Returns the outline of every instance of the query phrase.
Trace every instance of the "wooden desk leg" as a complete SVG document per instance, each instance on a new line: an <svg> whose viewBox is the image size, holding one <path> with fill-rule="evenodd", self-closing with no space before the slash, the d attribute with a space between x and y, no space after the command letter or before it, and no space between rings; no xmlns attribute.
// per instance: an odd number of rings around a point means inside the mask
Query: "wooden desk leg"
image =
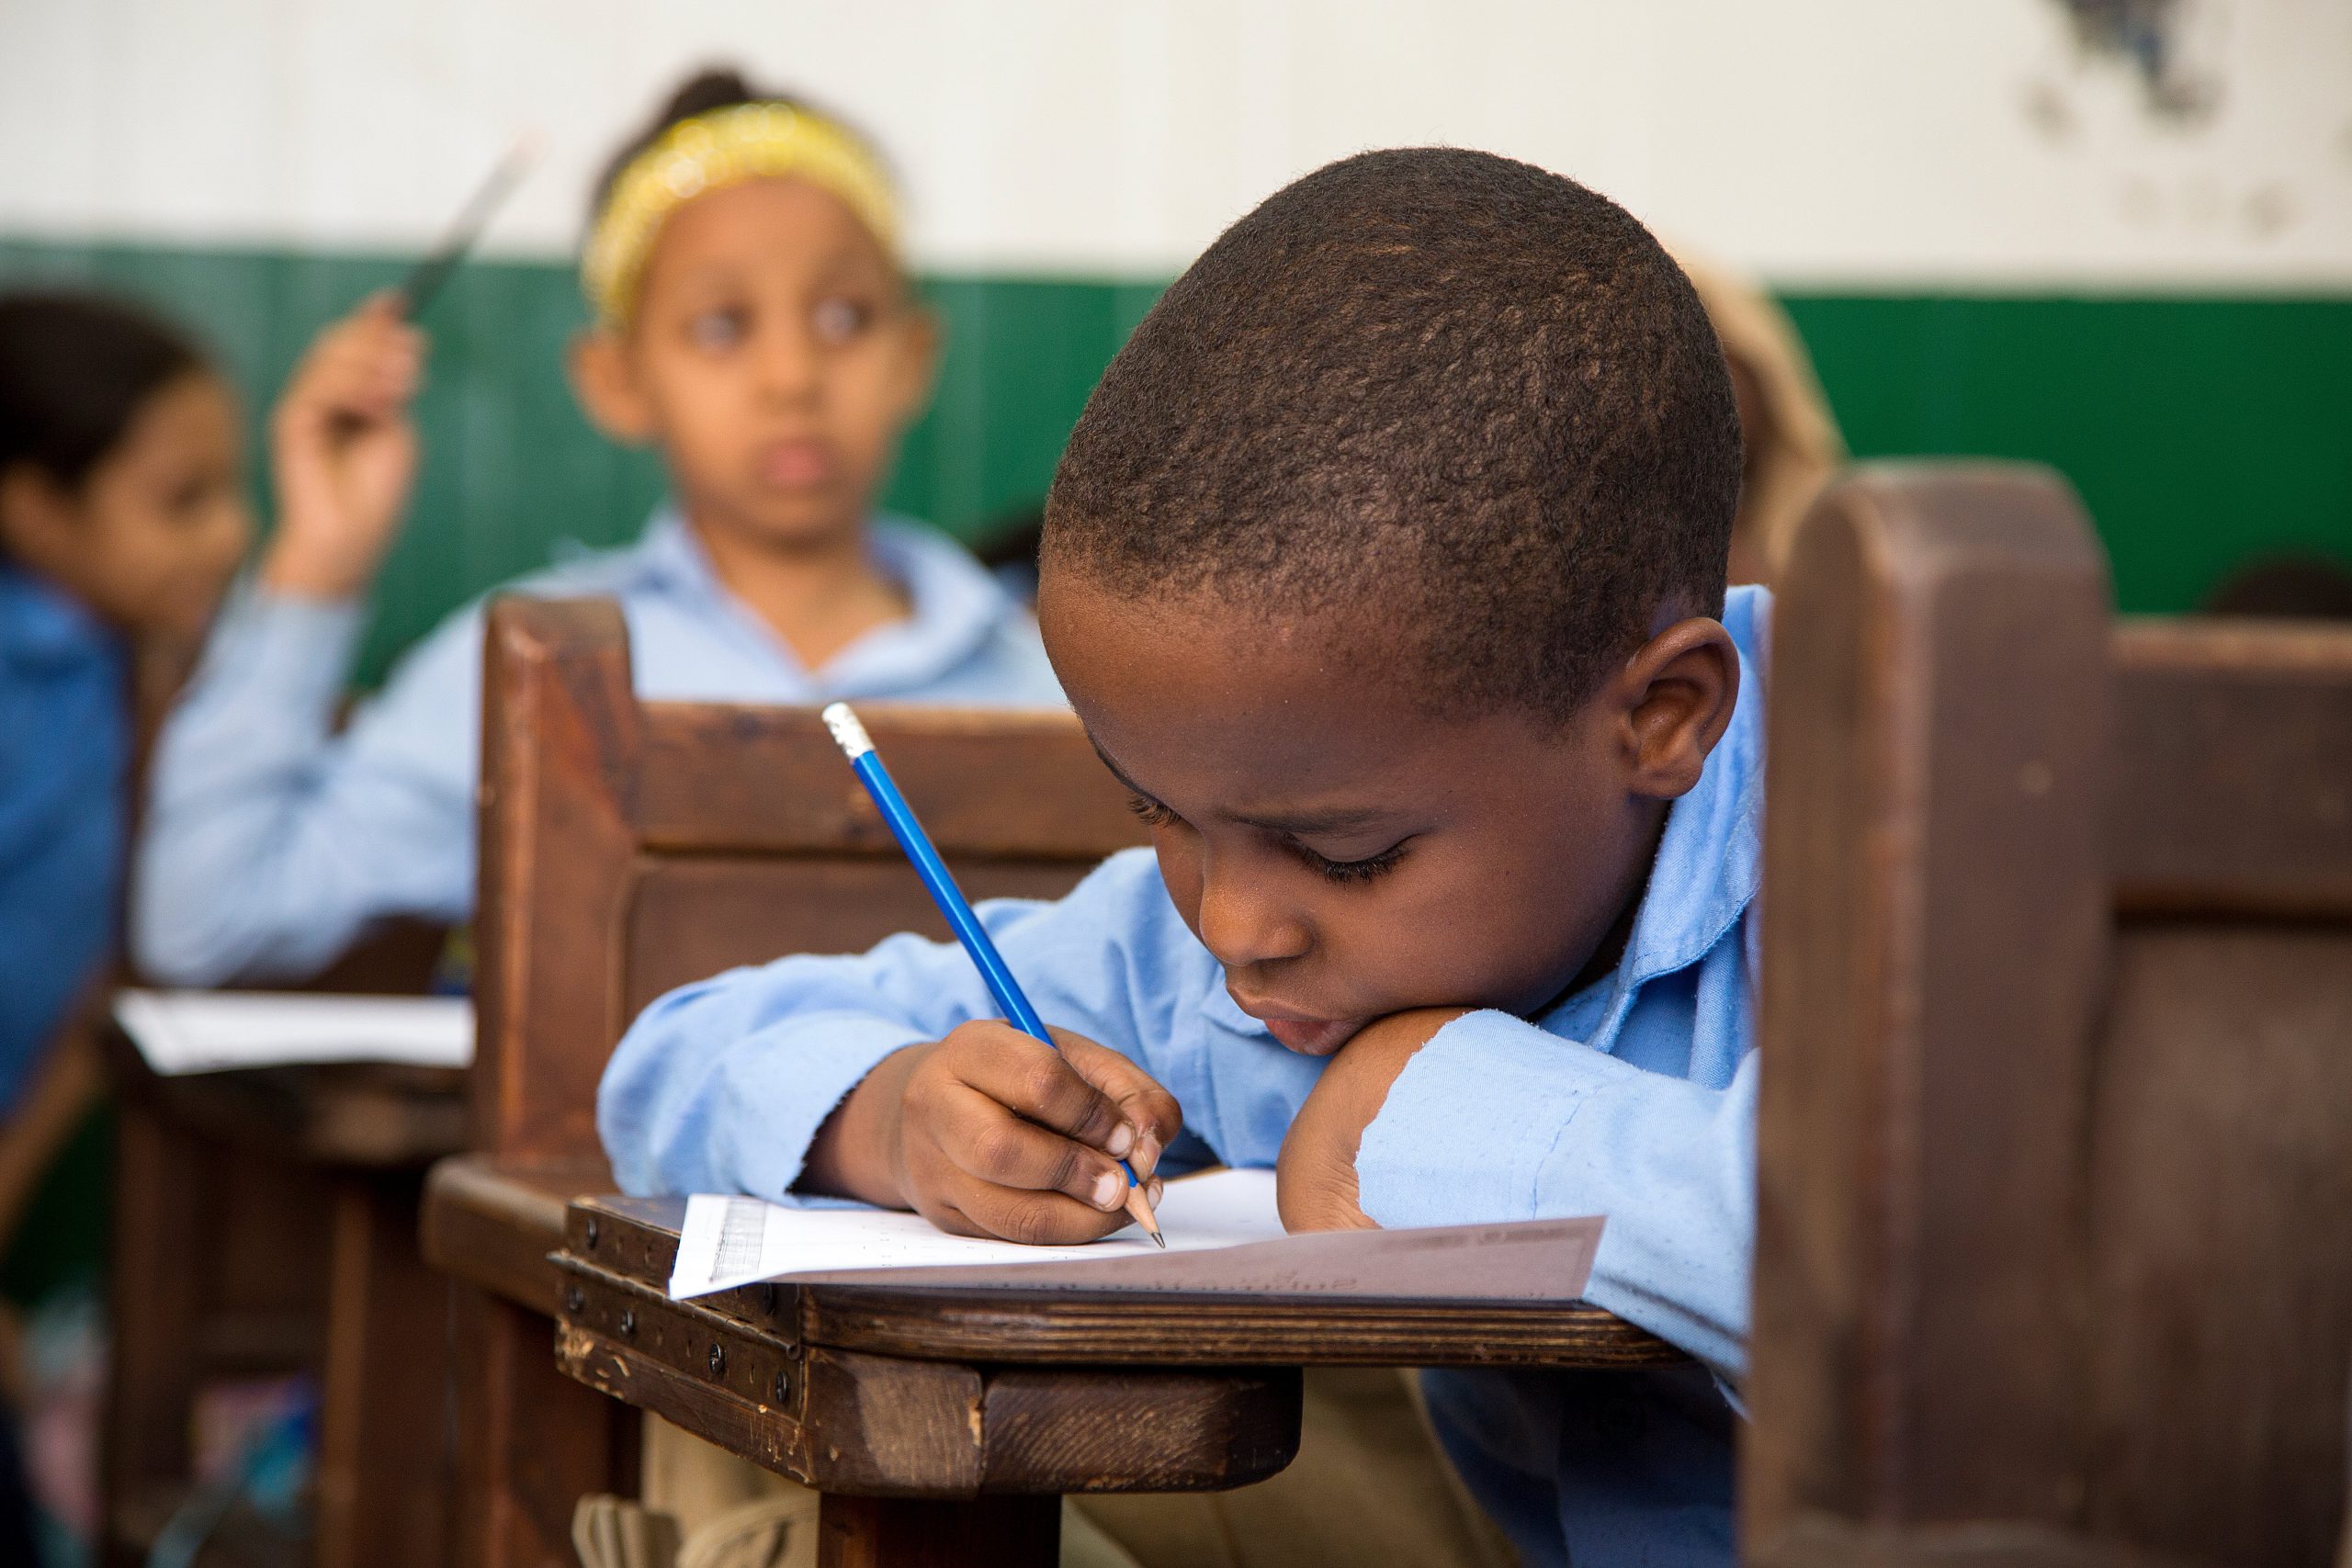
<svg viewBox="0 0 2352 1568"><path fill-rule="evenodd" d="M347 1175L334 1194L318 1481L317 1562L321 1568L399 1568L447 1561L449 1553L450 1287L446 1278L424 1265L417 1243L421 1176L412 1171Z"/></svg>
<svg viewBox="0 0 2352 1568"><path fill-rule="evenodd" d="M819 1568L1053 1568L1057 1561L1062 1499L1055 1495L1003 1495L956 1501L826 1495L820 1502Z"/></svg>
<svg viewBox="0 0 2352 1568"><path fill-rule="evenodd" d="M109 1314L110 1359L102 1441L102 1513L98 1561L109 1568L125 1568L143 1561L144 1551L123 1540L118 1531L134 1504L148 1502L159 1488L184 1483L189 1461L189 1413L198 1377L194 1328L203 1311L207 1166L198 1142L139 1103L124 1102L118 1116Z"/></svg>
<svg viewBox="0 0 2352 1568"><path fill-rule="evenodd" d="M469 1285L456 1285L459 1512L455 1562L462 1568L577 1568L570 1525L579 1498L595 1493L637 1495L640 1412L565 1375L554 1359L552 1320Z"/></svg>

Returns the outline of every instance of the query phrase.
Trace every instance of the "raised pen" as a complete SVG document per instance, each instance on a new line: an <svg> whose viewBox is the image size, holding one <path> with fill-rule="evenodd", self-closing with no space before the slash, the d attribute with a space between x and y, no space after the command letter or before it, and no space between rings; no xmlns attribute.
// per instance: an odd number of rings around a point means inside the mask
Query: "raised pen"
<svg viewBox="0 0 2352 1568"><path fill-rule="evenodd" d="M1010 1022L1036 1040L1058 1049L875 750L862 724L846 703L832 703L820 715L936 905L980 973L995 1002ZM1159 1247L1167 1246L1132 1166L1124 1157L1117 1162L1128 1178L1125 1210Z"/></svg>

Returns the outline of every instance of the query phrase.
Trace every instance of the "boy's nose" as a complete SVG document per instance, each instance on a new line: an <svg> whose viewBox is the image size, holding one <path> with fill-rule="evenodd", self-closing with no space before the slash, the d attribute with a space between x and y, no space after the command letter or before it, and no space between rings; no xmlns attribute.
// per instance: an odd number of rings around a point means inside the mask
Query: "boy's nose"
<svg viewBox="0 0 2352 1568"><path fill-rule="evenodd" d="M1198 917L1200 940L1225 968L1235 969L1303 956L1312 945L1311 931L1284 901L1272 897L1264 882L1246 876L1204 872Z"/></svg>

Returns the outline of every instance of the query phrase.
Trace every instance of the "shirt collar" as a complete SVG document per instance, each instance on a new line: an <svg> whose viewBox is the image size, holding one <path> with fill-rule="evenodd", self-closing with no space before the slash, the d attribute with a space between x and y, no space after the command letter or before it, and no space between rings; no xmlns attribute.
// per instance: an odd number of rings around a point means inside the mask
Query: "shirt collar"
<svg viewBox="0 0 2352 1568"><path fill-rule="evenodd" d="M1759 884L1764 782L1764 724L1771 595L1761 587L1744 586L1729 591L1723 620L1739 653L1740 685L1731 722L1707 761L1698 784L1670 807L1649 879L1615 977L1621 998L1644 982L1697 963L1727 933L1752 902Z"/></svg>
<svg viewBox="0 0 2352 1568"><path fill-rule="evenodd" d="M827 690L845 696L890 694L933 681L977 653L1009 618L1023 613L1005 589L961 547L935 530L897 516L880 515L868 525L869 551L877 567L905 590L911 606L909 619L875 628L838 653L821 670L805 672ZM656 581L700 600L723 604L766 636L779 655L798 665L790 651L724 586L697 537L673 506L666 504L655 513L636 548L640 566Z"/></svg>
<svg viewBox="0 0 2352 1568"><path fill-rule="evenodd" d="M0 656L20 666L58 668L116 656L119 638L76 600L33 573L0 560Z"/></svg>

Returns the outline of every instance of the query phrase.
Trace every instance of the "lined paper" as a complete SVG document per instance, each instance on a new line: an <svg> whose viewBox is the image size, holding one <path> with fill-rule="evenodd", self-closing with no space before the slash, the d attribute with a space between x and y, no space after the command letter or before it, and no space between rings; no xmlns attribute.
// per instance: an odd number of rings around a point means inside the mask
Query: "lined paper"
<svg viewBox="0 0 2352 1568"><path fill-rule="evenodd" d="M1396 1299L1574 1301L1584 1291L1604 1222L1591 1216L1484 1225L1285 1235L1276 1211L1274 1175L1270 1170L1223 1170L1170 1181L1157 1213L1170 1246L1163 1253L1133 1225L1087 1246L1043 1247L946 1235L918 1215L856 1206L792 1207L739 1196L690 1197L669 1294L681 1300L767 1280L906 1283L910 1270L926 1285L1336 1294Z"/></svg>

